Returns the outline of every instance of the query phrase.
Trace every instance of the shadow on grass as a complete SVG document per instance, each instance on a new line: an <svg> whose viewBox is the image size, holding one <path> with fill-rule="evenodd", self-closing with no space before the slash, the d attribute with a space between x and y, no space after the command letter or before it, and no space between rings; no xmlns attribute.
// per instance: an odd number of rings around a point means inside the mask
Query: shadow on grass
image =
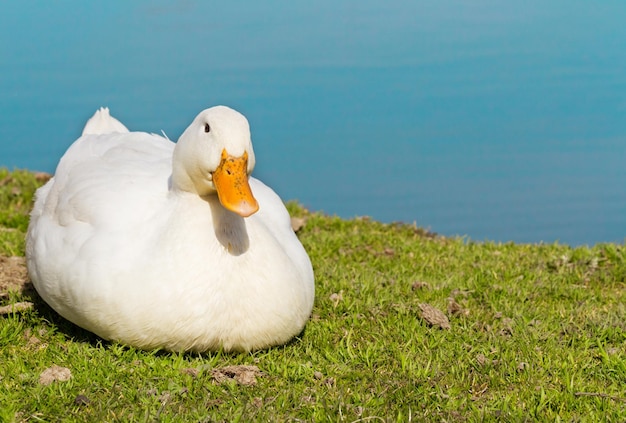
<svg viewBox="0 0 626 423"><path fill-rule="evenodd" d="M48 305L40 296L35 289L31 282L27 282L22 288L21 293L25 299L33 303L33 309L39 317L53 326L69 340L76 342L85 343L89 344L94 347L101 345L107 345L109 342L86 330L64 318Z"/></svg>

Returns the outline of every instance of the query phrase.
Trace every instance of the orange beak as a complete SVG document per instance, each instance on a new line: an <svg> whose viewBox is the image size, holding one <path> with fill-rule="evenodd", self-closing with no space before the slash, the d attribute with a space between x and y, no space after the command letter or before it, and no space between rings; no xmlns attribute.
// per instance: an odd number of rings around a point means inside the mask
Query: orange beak
<svg viewBox="0 0 626 423"><path fill-rule="evenodd" d="M248 156L247 151L240 157L235 157L228 154L224 148L221 155L221 160L219 165L213 173L213 181L218 194L219 200L223 207L243 217L247 217L255 213L259 208L258 202L254 197L248 182L247 166Z"/></svg>

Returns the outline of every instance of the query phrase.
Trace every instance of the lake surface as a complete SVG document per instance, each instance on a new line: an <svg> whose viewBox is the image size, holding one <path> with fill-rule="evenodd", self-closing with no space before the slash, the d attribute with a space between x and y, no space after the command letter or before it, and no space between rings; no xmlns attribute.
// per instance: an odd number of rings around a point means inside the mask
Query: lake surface
<svg viewBox="0 0 626 423"><path fill-rule="evenodd" d="M321 1L308 3L281 1L258 2L142 1L113 1L16 2L2 6L0 29L0 165L53 172L60 157L98 107L107 106L129 129L166 134L175 140L201 109L223 103L242 111L250 121L257 160L256 174L286 199L297 199L309 208L346 217L369 215L378 220L414 222L444 235L466 235L473 240L568 243L573 245L625 241L626 229L626 2L619 0L597 2L556 0L551 2L451 1Z"/></svg>

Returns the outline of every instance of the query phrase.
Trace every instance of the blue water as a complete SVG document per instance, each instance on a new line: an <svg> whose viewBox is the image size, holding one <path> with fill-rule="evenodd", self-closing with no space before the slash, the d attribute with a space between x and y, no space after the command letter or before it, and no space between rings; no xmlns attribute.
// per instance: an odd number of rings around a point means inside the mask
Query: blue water
<svg viewBox="0 0 626 423"><path fill-rule="evenodd" d="M215 104L227 104L243 112L251 123L257 161L256 175L270 185L285 199L297 199L311 209L347 217L366 214L378 220L414 222L444 235L465 235L474 240L569 243L573 245L623 241L626 237L626 27L626 2L619 0L502 2L498 0L450 1L343 1L290 2L110 1L104 2L60 1L26 1L3 5L0 17L0 165L53 172L60 155L79 134L86 119L100 106L106 106L131 129L166 133L175 140L200 110Z"/></svg>

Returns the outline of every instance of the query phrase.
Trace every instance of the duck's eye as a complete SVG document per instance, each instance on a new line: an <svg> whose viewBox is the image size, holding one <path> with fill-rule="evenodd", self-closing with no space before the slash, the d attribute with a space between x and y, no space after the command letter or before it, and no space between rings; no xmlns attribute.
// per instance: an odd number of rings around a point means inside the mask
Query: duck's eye
<svg viewBox="0 0 626 423"><path fill-rule="evenodd" d="M207 123L205 123L204 130L205 133L209 133L210 131L210 125Z"/></svg>

